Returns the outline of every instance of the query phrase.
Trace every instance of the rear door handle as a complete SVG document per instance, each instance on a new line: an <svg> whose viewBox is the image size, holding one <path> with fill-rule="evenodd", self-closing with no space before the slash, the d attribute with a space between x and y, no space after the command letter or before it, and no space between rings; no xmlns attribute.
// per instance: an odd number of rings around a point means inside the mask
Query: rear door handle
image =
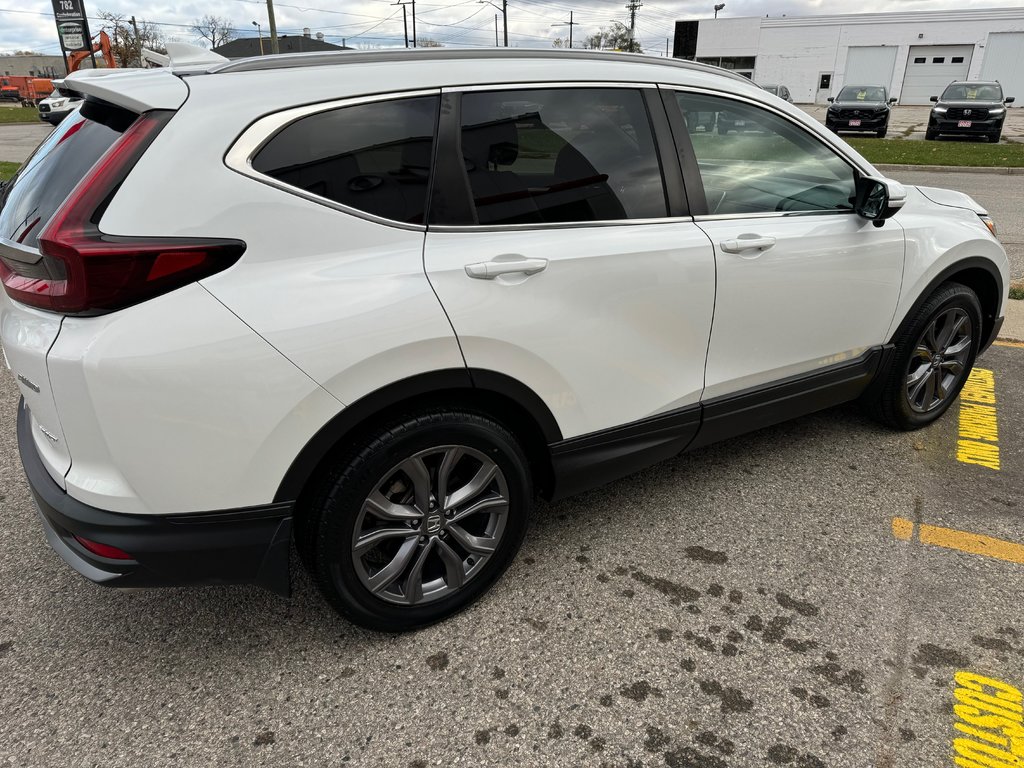
<svg viewBox="0 0 1024 768"><path fill-rule="evenodd" d="M776 238L769 236L763 236L755 234L742 234L738 238L725 240L720 242L720 247L724 252L733 253L740 253L751 250L764 251L773 247L776 243Z"/></svg>
<svg viewBox="0 0 1024 768"><path fill-rule="evenodd" d="M521 273L531 275L541 272L546 269L549 260L541 258L517 258L505 260L495 260L466 265L465 270L468 276L472 278L489 280L501 275Z"/></svg>

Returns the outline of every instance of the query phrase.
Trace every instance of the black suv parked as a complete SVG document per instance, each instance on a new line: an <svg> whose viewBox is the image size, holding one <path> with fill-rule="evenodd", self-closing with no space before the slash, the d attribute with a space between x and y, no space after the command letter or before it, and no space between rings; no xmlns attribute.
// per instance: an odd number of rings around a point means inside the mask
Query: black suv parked
<svg viewBox="0 0 1024 768"><path fill-rule="evenodd" d="M833 131L870 132L875 133L880 139L886 135L891 111L890 105L896 102L896 98L889 98L885 86L848 86L842 88L838 96L829 98L830 105L826 115L826 127Z"/></svg>
<svg viewBox="0 0 1024 768"><path fill-rule="evenodd" d="M999 141L1006 114L1006 106L1016 100L1012 97L1004 98L1000 82L954 82L948 86L940 97L932 96L931 100L936 105L932 108L926 134L926 140L933 140L942 135L976 136L994 142Z"/></svg>

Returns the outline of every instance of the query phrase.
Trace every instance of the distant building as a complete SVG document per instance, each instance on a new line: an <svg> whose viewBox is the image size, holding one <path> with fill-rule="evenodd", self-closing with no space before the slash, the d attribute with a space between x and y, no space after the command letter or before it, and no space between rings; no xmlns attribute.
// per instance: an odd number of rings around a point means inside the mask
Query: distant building
<svg viewBox="0 0 1024 768"><path fill-rule="evenodd" d="M940 94L947 83L959 79L1000 80L1005 94L1024 103L1024 8L898 12L789 17L747 17L691 20L676 22L674 56L722 66L764 84L786 84L796 102L823 103L844 85L883 85L903 104L928 104L930 96Z"/></svg>
<svg viewBox="0 0 1024 768"><path fill-rule="evenodd" d="M302 35L278 35L278 41L280 54L302 53L347 50L352 50L346 46L341 46L326 42L321 39L322 34L315 38L307 32ZM262 51L260 38L256 37L239 38L212 49L215 52L230 59L234 59L271 54L271 39L265 35L262 39Z"/></svg>
<svg viewBox="0 0 1024 768"><path fill-rule="evenodd" d="M43 77L48 78L65 76L65 64L63 58L58 55L42 55L30 54L28 55L10 55L0 56L0 75L19 77Z"/></svg>

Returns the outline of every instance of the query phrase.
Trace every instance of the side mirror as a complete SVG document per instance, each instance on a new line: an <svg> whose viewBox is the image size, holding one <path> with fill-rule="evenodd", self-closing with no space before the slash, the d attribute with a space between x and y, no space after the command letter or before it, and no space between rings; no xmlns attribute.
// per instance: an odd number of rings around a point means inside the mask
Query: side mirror
<svg viewBox="0 0 1024 768"><path fill-rule="evenodd" d="M897 103L898 99L894 97L888 99L888 103L892 105Z"/></svg>
<svg viewBox="0 0 1024 768"><path fill-rule="evenodd" d="M833 98L835 97L828 97L827 101L830 103L833 103L835 99Z"/></svg>
<svg viewBox="0 0 1024 768"><path fill-rule="evenodd" d="M906 190L902 185L894 180L868 177L859 177L856 184L855 210L857 214L866 219L878 222L893 216L903 207L906 199Z"/></svg>
<svg viewBox="0 0 1024 768"><path fill-rule="evenodd" d="M930 99L931 102L936 103L938 102L938 97L936 96L931 96Z"/></svg>
<svg viewBox="0 0 1024 768"><path fill-rule="evenodd" d="M1015 102L1015 97L1008 97L1004 99L1004 103L1006 104L1010 104Z"/></svg>

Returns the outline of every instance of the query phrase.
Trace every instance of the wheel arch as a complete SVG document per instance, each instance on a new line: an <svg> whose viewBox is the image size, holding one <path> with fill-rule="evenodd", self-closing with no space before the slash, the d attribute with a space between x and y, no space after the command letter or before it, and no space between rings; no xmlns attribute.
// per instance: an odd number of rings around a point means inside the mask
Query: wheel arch
<svg viewBox="0 0 1024 768"><path fill-rule="evenodd" d="M292 462L277 490L274 502L301 501L312 480L320 474L345 446L348 441L356 440L380 421L402 413L438 407L469 408L498 421L520 439L535 474L535 486L544 492L552 487L552 464L548 446L562 439L561 431L551 411L540 397L527 386L508 376L494 371L475 369L448 369L424 373L395 382L371 393L344 408L321 428L307 443Z"/></svg>
<svg viewBox="0 0 1024 768"><path fill-rule="evenodd" d="M981 304L983 317L982 344L984 349L990 343L992 334L995 330L997 317L1004 288L1002 276L997 265L987 258L975 256L960 260L948 266L936 275L919 294L913 303L894 327L889 339L890 344L897 337L909 319L913 317L928 298L945 282L956 282L966 286L975 292Z"/></svg>

